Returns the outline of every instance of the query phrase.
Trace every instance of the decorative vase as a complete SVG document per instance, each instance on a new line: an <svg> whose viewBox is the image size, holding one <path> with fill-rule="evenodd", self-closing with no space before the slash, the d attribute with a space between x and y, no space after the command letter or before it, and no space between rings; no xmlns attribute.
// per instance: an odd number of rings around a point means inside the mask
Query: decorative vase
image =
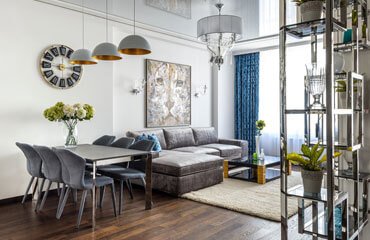
<svg viewBox="0 0 370 240"><path fill-rule="evenodd" d="M321 192L321 188L323 177L323 171L310 171L302 169L301 170L301 174L303 182L304 193L311 194L320 194Z"/></svg>
<svg viewBox="0 0 370 240"><path fill-rule="evenodd" d="M309 1L302 3L300 6L300 10L303 22L316 20L321 18L322 11L323 7L323 2L321 1Z"/></svg>
<svg viewBox="0 0 370 240"><path fill-rule="evenodd" d="M343 69L345 64L345 60L343 55L341 53L335 52L334 53L334 59L333 57L334 61L334 72L337 73L341 73Z"/></svg>
<svg viewBox="0 0 370 240"><path fill-rule="evenodd" d="M325 69L321 67L318 67L317 64L312 64L308 66L306 64L306 71L307 73L305 82L306 90L313 96L314 100L313 104L310 105L310 109L314 109L318 110L325 109L325 105L321 103L321 99L322 95L325 90L326 83L325 80Z"/></svg>
<svg viewBox="0 0 370 240"><path fill-rule="evenodd" d="M78 135L77 124L78 120L74 119L75 120L63 120L65 141L65 147L67 148L71 148L76 147L76 146L78 143Z"/></svg>
<svg viewBox="0 0 370 240"><path fill-rule="evenodd" d="M257 155L257 158L261 157L260 156L260 135L256 135L255 138L255 142L256 146L255 151Z"/></svg>

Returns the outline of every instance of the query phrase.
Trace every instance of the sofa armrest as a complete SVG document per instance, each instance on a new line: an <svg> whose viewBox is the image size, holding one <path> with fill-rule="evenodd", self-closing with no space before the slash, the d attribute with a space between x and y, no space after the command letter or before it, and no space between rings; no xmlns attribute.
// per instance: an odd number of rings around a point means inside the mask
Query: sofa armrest
<svg viewBox="0 0 370 240"><path fill-rule="evenodd" d="M217 141L221 144L232 145L238 146L242 148L242 153L241 157L249 156L248 155L248 141L244 140L230 139L220 139Z"/></svg>

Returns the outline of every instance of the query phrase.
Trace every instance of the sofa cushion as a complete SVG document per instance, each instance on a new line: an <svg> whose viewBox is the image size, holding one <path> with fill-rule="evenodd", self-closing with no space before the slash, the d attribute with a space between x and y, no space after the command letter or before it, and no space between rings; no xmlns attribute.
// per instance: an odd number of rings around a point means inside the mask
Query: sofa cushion
<svg viewBox="0 0 370 240"><path fill-rule="evenodd" d="M177 128L175 129L163 129L164 133L165 139L167 145L167 149L172 149L177 148L190 146L194 146L195 142L192 129L190 128Z"/></svg>
<svg viewBox="0 0 370 240"><path fill-rule="evenodd" d="M160 153L160 157L153 159L153 163L152 168L153 168L153 172L158 173L180 177L209 170L219 168L223 166L223 159L217 156L213 155L203 154L187 153L183 152L165 150Z"/></svg>
<svg viewBox="0 0 370 240"><path fill-rule="evenodd" d="M203 145L200 147L216 149L219 151L220 151L220 156L223 157L230 157L234 158L241 157L242 149L241 147L233 145L219 144L216 143L212 144Z"/></svg>
<svg viewBox="0 0 370 240"><path fill-rule="evenodd" d="M191 153L208 154L219 156L220 156L220 152L216 149L210 148L206 148L195 146L188 146L190 147L185 147L172 149L173 151L186 152Z"/></svg>
<svg viewBox="0 0 370 240"><path fill-rule="evenodd" d="M192 128L196 145L203 145L207 144L216 143L218 142L218 139L216 131L214 127L204 127L200 128Z"/></svg>
<svg viewBox="0 0 370 240"><path fill-rule="evenodd" d="M143 134L150 135L154 134L155 135L156 135L160 143L162 149L167 149L167 146L163 131L162 129L145 129L147 130L135 131L128 131L126 134L126 136L135 138Z"/></svg>

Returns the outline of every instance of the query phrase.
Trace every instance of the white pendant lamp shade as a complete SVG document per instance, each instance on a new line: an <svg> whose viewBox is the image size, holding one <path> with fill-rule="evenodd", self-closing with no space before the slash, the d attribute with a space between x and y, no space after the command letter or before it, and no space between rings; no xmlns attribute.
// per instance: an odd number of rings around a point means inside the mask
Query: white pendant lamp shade
<svg viewBox="0 0 370 240"><path fill-rule="evenodd" d="M121 40L121 41L118 48L118 51L123 54L132 55L142 55L149 54L151 53L151 49L150 45L146 39L138 35L130 35Z"/></svg>
<svg viewBox="0 0 370 240"><path fill-rule="evenodd" d="M117 50L117 47L113 44L108 42L104 42L96 46L94 50L93 49L92 57L98 60L102 60L109 61L118 60L122 59L122 58Z"/></svg>
<svg viewBox="0 0 370 240"><path fill-rule="evenodd" d="M92 58L92 55L90 50L84 48L84 44L85 40L84 38L85 30L84 11L84 0L82 0L82 49L79 49L73 52L71 56L69 61L71 64L82 65L90 65L97 64L97 61Z"/></svg>
<svg viewBox="0 0 370 240"><path fill-rule="evenodd" d="M71 54L70 61L71 64L84 65L90 65L97 64L97 62L96 60L92 58L92 56L91 52L87 49L79 49L75 51Z"/></svg>
<svg viewBox="0 0 370 240"><path fill-rule="evenodd" d="M106 42L101 43L95 47L95 48L92 53L92 57L98 60L109 61L119 60L122 59L122 58L119 53L116 46L108 41L108 0L105 1L106 7L106 17L105 22L106 24L105 28L106 36Z"/></svg>
<svg viewBox="0 0 370 240"><path fill-rule="evenodd" d="M143 37L136 35L136 2L135 0L133 1L134 9L134 17L133 22L134 34L128 36L121 40L120 45L119 43L118 51L123 54L132 55L144 55L149 54L151 53L151 49L150 45L147 40Z"/></svg>

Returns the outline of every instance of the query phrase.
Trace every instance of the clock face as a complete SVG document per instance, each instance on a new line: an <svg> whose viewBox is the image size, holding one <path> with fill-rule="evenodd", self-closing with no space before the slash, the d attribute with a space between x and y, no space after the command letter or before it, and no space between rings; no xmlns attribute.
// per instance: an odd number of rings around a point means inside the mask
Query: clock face
<svg viewBox="0 0 370 240"><path fill-rule="evenodd" d="M47 48L40 58L40 65L41 73L45 81L55 88L66 89L74 87L80 80L82 75L83 69L81 65L73 65L69 63L72 54L74 50L64 45L54 45Z"/></svg>

